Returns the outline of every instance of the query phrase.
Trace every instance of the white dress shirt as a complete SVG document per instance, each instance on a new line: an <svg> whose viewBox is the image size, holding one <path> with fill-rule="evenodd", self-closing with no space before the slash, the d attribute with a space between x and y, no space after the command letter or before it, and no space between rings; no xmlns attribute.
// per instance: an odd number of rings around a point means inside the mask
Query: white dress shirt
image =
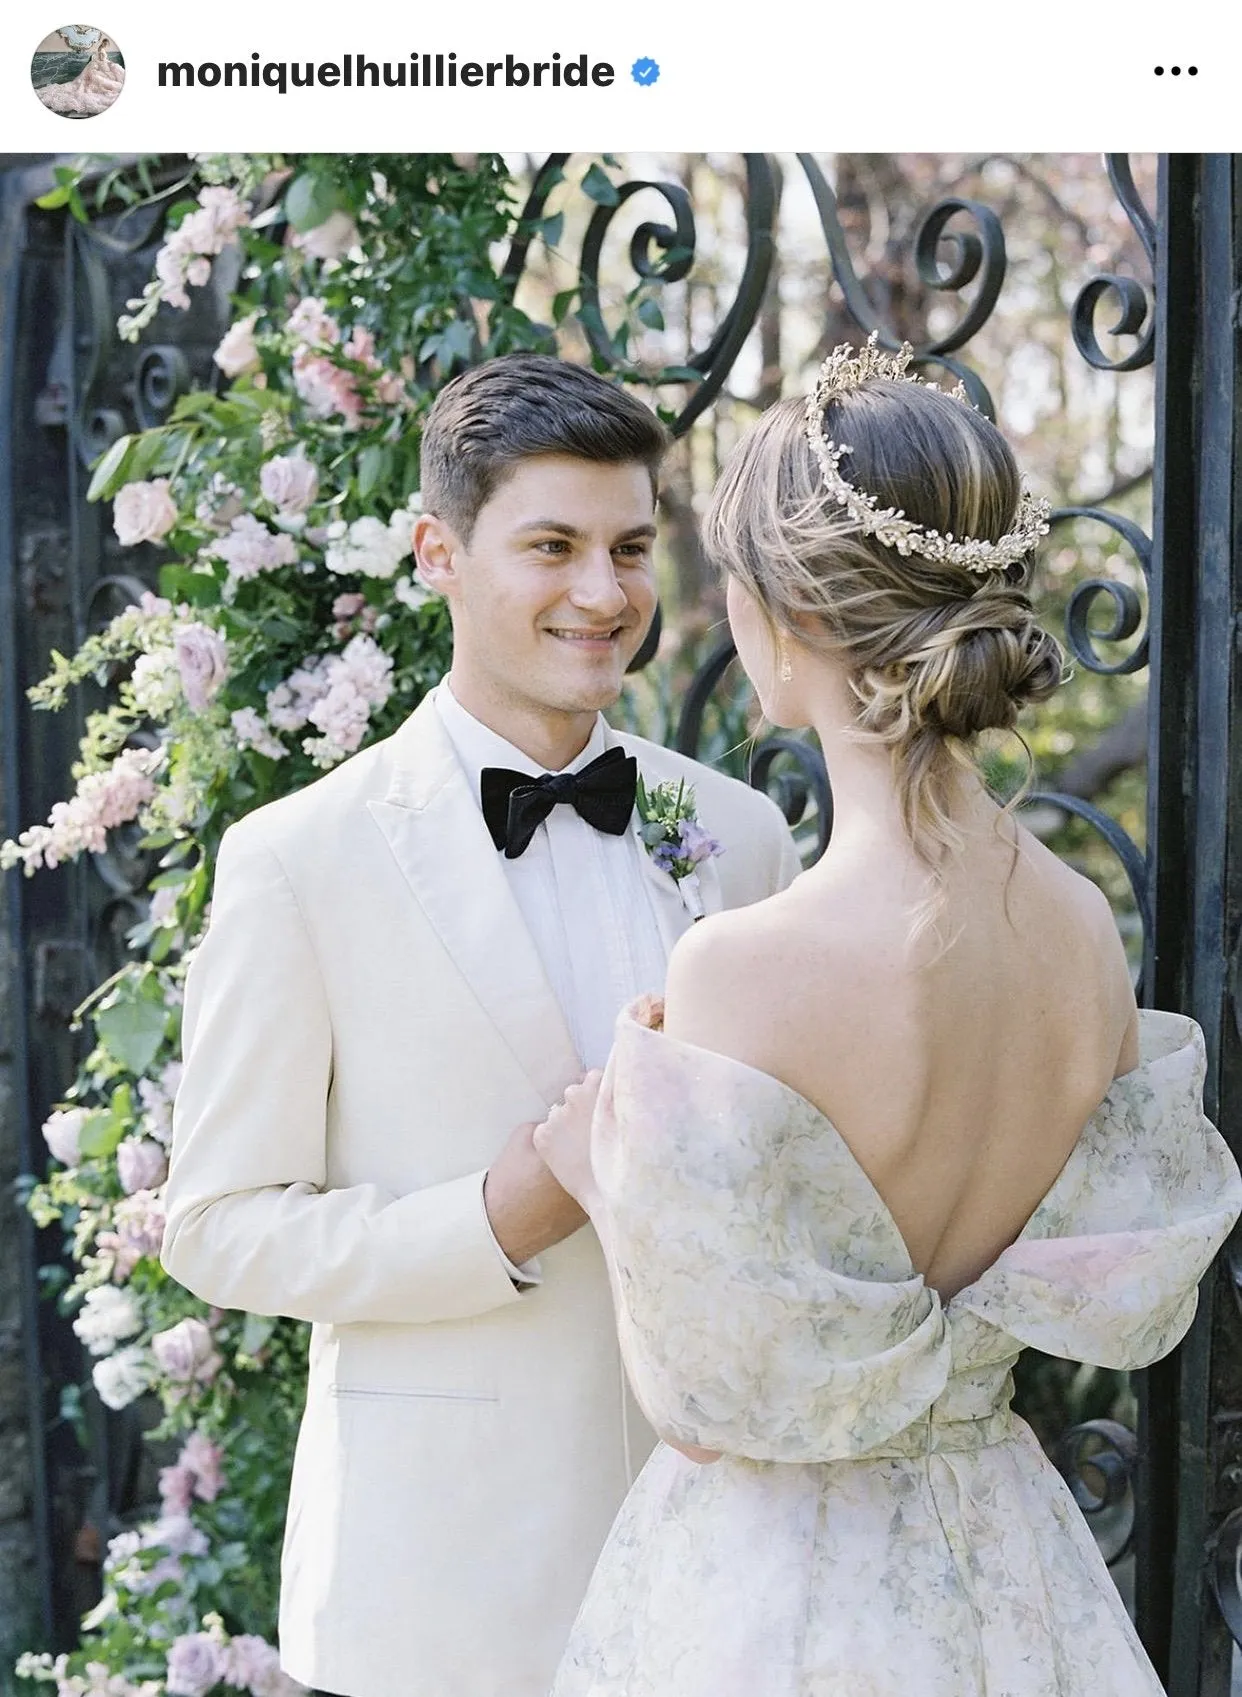
<svg viewBox="0 0 1242 1697"><path fill-rule="evenodd" d="M586 1070L603 1067L611 1048L617 1015L625 1004L644 991L662 992L667 968L666 948L650 900L649 879L642 864L643 848L632 829L615 836L600 831L582 819L570 804L556 804L521 856L501 862ZM546 770L468 713L443 682L435 692L436 706L477 799L482 768L495 765L539 777ZM574 773L605 752L605 722L600 717L584 750L564 769Z"/></svg>
<svg viewBox="0 0 1242 1697"><path fill-rule="evenodd" d="M612 836L589 825L568 803L558 803L539 826L521 857L500 860L585 1069L602 1068L611 1050L616 1019L622 1007L644 991L663 992L668 953L651 902L649 878L641 861L645 851L634 831ZM445 681L433 691L436 708L481 809L480 776L485 766L502 767L539 777L547 770L464 710ZM605 721L599 717L585 748L564 770L577 771L605 752ZM505 1257L511 1275L522 1283L539 1282L537 1261L516 1269Z"/></svg>

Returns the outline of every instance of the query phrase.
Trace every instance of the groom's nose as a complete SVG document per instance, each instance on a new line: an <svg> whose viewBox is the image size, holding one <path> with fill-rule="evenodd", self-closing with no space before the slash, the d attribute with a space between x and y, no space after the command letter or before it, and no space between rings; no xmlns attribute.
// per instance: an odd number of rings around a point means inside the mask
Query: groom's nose
<svg viewBox="0 0 1242 1697"><path fill-rule="evenodd" d="M610 550L602 546L598 550L594 549L582 557L570 591L570 601L581 610L592 612L601 617L614 617L626 607L628 598L618 579L616 567Z"/></svg>

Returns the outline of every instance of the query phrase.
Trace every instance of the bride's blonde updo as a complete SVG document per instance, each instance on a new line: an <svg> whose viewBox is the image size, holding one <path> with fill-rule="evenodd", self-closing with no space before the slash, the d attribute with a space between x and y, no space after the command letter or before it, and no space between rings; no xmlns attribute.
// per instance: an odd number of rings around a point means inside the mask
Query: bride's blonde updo
<svg viewBox="0 0 1242 1697"><path fill-rule="evenodd" d="M706 552L753 596L773 629L841 661L858 704L858 732L891 748L903 818L914 848L931 867L960 840L949 816L956 773L973 766L972 742L982 731L1011 728L1023 706L1049 698L1064 675L1061 646L1040 626L1025 592L1031 559L980 576L959 565L899 553L863 532L826 493L804 427L806 401L793 397L768 409L741 443L714 492L704 529ZM839 468L850 483L940 535L997 542L1012 526L1022 491L1011 449L993 424L967 404L929 385L876 377L832 400L824 415L824 435L850 447Z"/></svg>

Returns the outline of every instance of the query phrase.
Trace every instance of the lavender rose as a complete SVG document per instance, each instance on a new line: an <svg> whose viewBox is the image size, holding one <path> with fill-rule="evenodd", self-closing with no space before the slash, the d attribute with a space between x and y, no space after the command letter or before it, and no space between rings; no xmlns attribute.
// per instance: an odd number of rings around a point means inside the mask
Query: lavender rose
<svg viewBox="0 0 1242 1697"><path fill-rule="evenodd" d="M316 468L300 453L275 457L265 462L260 471L260 483L263 495L284 517L305 513L314 502L318 492L318 474Z"/></svg>
<svg viewBox="0 0 1242 1697"><path fill-rule="evenodd" d="M209 1634L200 1632L180 1636L174 1640L167 1657L166 1689L171 1697L203 1697L223 1678L226 1667L225 1651Z"/></svg>
<svg viewBox="0 0 1242 1697"><path fill-rule="evenodd" d="M224 638L209 626L197 622L174 627L174 650L178 669L187 702L193 712L203 711L222 685L228 673L228 649Z"/></svg>
<svg viewBox="0 0 1242 1697"><path fill-rule="evenodd" d="M160 1369L170 1379L180 1384L207 1383L212 1379L222 1363L219 1354L215 1351L211 1331L202 1321L188 1316L169 1329L153 1335L151 1346Z"/></svg>
<svg viewBox="0 0 1242 1697"><path fill-rule="evenodd" d="M117 1148L116 1155L118 1175L123 1189L129 1196L139 1191L151 1189L163 1182L168 1170L167 1156L163 1147L152 1139L130 1137L123 1140Z"/></svg>
<svg viewBox="0 0 1242 1697"><path fill-rule="evenodd" d="M143 542L158 542L174 527L178 517L178 509L171 496L167 478L150 481L138 481L127 484L118 492L114 502L113 519L115 533L123 546L131 546Z"/></svg>

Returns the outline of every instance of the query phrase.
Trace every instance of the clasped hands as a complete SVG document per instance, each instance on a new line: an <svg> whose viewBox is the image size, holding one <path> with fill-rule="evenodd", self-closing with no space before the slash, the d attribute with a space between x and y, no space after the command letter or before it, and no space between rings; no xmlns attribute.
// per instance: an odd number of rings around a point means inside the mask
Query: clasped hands
<svg viewBox="0 0 1242 1697"><path fill-rule="evenodd" d="M527 1122L517 1127L488 1171L483 1198L495 1236L508 1257L519 1265L578 1229L593 1211L597 1194L590 1156L591 1129L604 1073L592 1070L570 1087L542 1122ZM721 1453L665 1438L665 1442L693 1461L704 1463L716 1461Z"/></svg>

